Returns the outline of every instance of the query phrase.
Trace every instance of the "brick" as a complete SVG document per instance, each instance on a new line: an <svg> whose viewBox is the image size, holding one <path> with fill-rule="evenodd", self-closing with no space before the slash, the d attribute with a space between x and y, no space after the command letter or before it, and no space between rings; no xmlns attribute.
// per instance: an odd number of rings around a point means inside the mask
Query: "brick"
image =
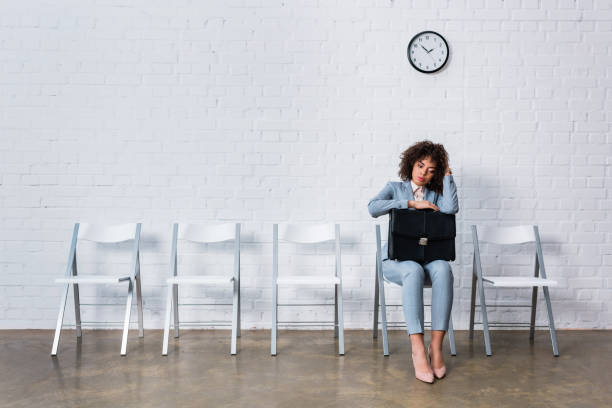
<svg viewBox="0 0 612 408"><path fill-rule="evenodd" d="M454 314L457 329L466 328L471 262L470 224L538 223L541 229L548 271L561 284L551 290L558 327L608 327L612 230L610 223L610 86L610 6L608 1L534 0L446 2L340 3L331 8L312 1L273 7L258 1L211 4L203 21L192 7L168 10L167 17L132 17L130 0L123 9L103 4L78 16L36 11L7 10L1 21L3 62L0 83L0 210L0 328L53 328L61 289L52 280L62 274L72 225L77 220L108 222L144 221L142 263L147 328L162 327L170 225L177 220L199 222L239 221L243 223L243 319L245 327L270 327L271 224L275 222L342 222L346 327L369 328L373 290L374 222L387 226L384 216L375 221L367 213L366 204L388 180L395 180L400 152L416 140L431 139L446 144L460 195ZM436 20L435 29L446 36L453 55L447 68L435 75L419 74L408 65L404 51L417 23ZM506 262L501 271L514 274L531 268L531 250L502 253L487 247L482 258L489 263ZM328 271L332 257L312 258L325 247L288 253L285 262L306 273ZM120 248L98 253L83 246L79 259L84 271L125 264ZM212 270L216 265L194 251L184 253L181 265L186 271ZM122 303L122 290L84 291L83 299ZM310 300L331 299L329 290L290 291L286 295ZM222 298L227 292L211 289L185 292L193 300ZM329 315L313 308L288 312L289 317L321 318ZM512 302L522 298L519 290L494 295ZM101 319L118 320L114 312L100 312ZM501 311L502 317L523 318L519 312ZM228 311L217 311L216 318L229 318ZM224 252L207 251L221 259ZM401 321L401 309L392 313Z"/></svg>

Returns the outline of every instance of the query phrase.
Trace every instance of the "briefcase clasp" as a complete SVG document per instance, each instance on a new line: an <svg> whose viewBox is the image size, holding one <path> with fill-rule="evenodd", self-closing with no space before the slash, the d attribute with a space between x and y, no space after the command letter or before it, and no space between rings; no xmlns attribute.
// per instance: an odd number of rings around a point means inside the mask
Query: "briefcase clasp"
<svg viewBox="0 0 612 408"><path fill-rule="evenodd" d="M419 242L419 245L423 246L427 246L428 242L428 239L426 237L422 237L421 239L420 237L418 244Z"/></svg>

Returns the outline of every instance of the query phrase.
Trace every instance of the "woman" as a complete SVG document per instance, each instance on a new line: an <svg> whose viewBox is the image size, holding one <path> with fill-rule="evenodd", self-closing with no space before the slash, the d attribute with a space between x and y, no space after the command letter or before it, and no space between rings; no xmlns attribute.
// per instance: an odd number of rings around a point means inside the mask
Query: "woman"
<svg viewBox="0 0 612 408"><path fill-rule="evenodd" d="M386 245L382 250L383 257L382 266L384 276L387 280L402 286L402 300L407 329L410 336L415 376L419 380L430 383L436 378L443 378L446 372L442 351L443 338L447 330L453 299L453 277L451 267L446 260L436 260L423 265L413 261L396 261L387 259L387 250ZM376 217L386 214L393 208L410 209L431 209L445 213L454 214L458 212L458 201L456 187L448 162L448 156L443 146L429 141L421 141L402 152L399 173L402 182L388 182L381 192L369 202L368 207L371 216ZM423 289L426 279L432 282L432 330L431 343L426 352L424 342Z"/></svg>

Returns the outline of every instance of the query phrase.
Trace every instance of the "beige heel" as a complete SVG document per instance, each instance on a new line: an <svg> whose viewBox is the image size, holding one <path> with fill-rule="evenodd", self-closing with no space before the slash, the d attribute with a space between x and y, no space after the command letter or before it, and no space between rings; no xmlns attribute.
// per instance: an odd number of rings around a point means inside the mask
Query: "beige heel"
<svg viewBox="0 0 612 408"><path fill-rule="evenodd" d="M413 362L415 373L415 378L423 382L431 384L434 382L434 374L430 372L421 372L417 371L416 366L415 364L414 366L414 355L413 358ZM428 356L426 352L426 361L429 366Z"/></svg>
<svg viewBox="0 0 612 408"><path fill-rule="evenodd" d="M436 369L431 363L431 358L430 354L431 350L431 344L429 344L427 348L427 357L429 361L433 371L433 373L436 379L441 379L445 377L446 373L446 367L445 365L440 368Z"/></svg>

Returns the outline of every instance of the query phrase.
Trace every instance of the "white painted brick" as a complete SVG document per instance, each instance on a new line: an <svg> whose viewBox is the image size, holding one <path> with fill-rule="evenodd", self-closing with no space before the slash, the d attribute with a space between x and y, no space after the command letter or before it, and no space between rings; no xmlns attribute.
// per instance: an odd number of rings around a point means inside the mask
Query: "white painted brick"
<svg viewBox="0 0 612 408"><path fill-rule="evenodd" d="M471 260L470 224L539 223L549 272L561 284L551 292L558 327L610 328L610 270L612 246L610 143L612 60L609 55L611 8L608 1L534 0L494 0L414 2L340 1L332 7L313 1L285 4L248 1L145 7L137 1L125 0L119 8L104 3L71 16L31 4L6 10L1 18L0 121L0 328L52 328L61 288L52 283L63 271L72 224L77 220L107 222L144 221L142 259L146 327L161 328L171 223L180 220L197 222L236 221L243 222L243 326L261 328L270 326L271 223L278 222L342 222L346 327L369 328L373 288L374 221L368 216L366 204L390 180L397 180L398 154L414 141L429 138L446 144L460 195L455 279L454 324L459 329L467 327ZM446 70L432 76L415 73L405 59L406 42L425 25L447 36L453 57ZM285 266L307 273L324 272L333 264L325 246L286 253ZM488 247L482 259L505 262L504 273L531 270L531 258L511 252L500 255ZM83 251L83 266L95 270L115 263L120 252L116 247L106 255ZM286 295L306 300L331 300L329 290L290 290ZM107 302L123 301L119 290L84 292L83 298ZM328 318L327 310L307 309L287 312L289 318ZM227 293L210 289L185 293L190 299L213 301ZM187 257L182 265L187 269L213 266L208 260ZM520 292L510 291L495 297L519 302ZM526 316L505 310L498 315L515 320ZM97 317L115 321L120 313L100 312ZM218 310L214 318L229 318L228 310ZM195 310L186 313L195 319L202 314ZM392 317L402 320L401 308Z"/></svg>

